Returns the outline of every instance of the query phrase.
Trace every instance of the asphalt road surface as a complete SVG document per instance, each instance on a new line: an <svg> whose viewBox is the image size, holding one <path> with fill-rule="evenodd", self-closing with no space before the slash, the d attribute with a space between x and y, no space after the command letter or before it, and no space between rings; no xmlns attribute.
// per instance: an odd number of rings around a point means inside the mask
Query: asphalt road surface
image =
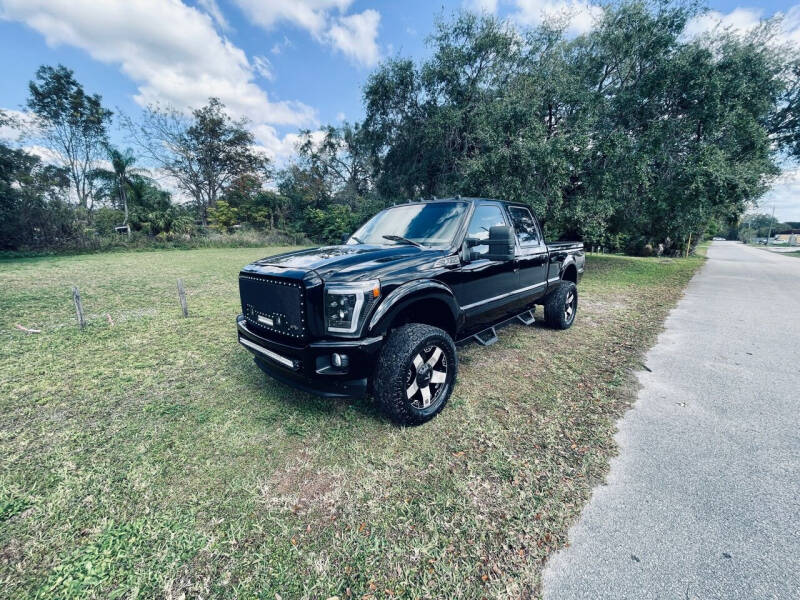
<svg viewBox="0 0 800 600"><path fill-rule="evenodd" d="M544 575L544 600L571 599L800 599L800 258L784 256L730 242L714 242L708 253L708 261L690 283L685 296L667 319L664 331L644 361L650 371L638 375L642 387L634 406L619 423L620 456L612 461L608 482L596 490L577 524L569 532L570 545L551 559Z"/></svg>

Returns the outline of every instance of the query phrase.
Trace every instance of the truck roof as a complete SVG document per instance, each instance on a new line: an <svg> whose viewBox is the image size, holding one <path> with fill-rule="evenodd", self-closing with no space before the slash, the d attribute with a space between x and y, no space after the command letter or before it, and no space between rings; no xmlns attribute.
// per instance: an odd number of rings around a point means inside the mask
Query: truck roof
<svg viewBox="0 0 800 600"><path fill-rule="evenodd" d="M448 197L416 200L409 200L407 204L414 204L458 201L472 203L481 201L494 202L508 205L523 204L519 202L514 202L492 198L476 197L450 196L452 197ZM397 205L405 204L406 203L398 203Z"/></svg>

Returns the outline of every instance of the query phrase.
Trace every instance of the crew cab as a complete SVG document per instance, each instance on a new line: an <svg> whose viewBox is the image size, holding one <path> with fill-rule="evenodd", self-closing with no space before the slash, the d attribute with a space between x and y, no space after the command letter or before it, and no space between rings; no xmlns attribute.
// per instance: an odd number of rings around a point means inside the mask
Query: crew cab
<svg viewBox="0 0 800 600"><path fill-rule="evenodd" d="M325 396L358 396L371 392L390 417L400 424L420 424L434 417L445 405L455 385L458 364L456 344L472 340L486 346L496 341L496 328L515 319L530 326L535 322L535 305L543 305L546 325L567 330L575 320L578 304L577 286L584 272L585 256L582 242L545 243L538 222L526 205L479 198L453 198L395 205L378 213L339 245L302 250L264 258L242 268L239 278L242 314L237 317L238 341L254 355L257 366L277 380Z"/></svg>

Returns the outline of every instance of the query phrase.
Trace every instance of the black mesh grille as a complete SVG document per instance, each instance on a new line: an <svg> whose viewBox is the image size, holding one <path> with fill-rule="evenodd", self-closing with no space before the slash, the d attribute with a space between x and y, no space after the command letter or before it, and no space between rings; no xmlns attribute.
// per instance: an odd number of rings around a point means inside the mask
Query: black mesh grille
<svg viewBox="0 0 800 600"><path fill-rule="evenodd" d="M262 332L282 335L301 340L306 337L305 305L304 290L302 284L293 280L284 280L277 278L241 274L239 281L243 313L249 325Z"/></svg>

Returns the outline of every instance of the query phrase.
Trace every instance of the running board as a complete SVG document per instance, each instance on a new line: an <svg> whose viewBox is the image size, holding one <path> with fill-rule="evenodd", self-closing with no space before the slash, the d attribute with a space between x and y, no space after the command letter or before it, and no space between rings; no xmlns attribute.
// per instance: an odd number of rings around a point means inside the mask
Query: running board
<svg viewBox="0 0 800 600"><path fill-rule="evenodd" d="M517 319L523 324L527 326L533 325L535 323L535 319L534 310L528 310L516 316Z"/></svg>
<svg viewBox="0 0 800 600"><path fill-rule="evenodd" d="M518 321L527 326L531 326L536 323L535 314L535 308L534 308L505 319L490 327L455 342L459 345L474 341L483 346L490 346L498 341L497 330L513 322Z"/></svg>
<svg viewBox="0 0 800 600"><path fill-rule="evenodd" d="M496 332L495 327L491 327L473 335L472 338L478 343L483 346L488 346L493 344L497 342L498 338Z"/></svg>

